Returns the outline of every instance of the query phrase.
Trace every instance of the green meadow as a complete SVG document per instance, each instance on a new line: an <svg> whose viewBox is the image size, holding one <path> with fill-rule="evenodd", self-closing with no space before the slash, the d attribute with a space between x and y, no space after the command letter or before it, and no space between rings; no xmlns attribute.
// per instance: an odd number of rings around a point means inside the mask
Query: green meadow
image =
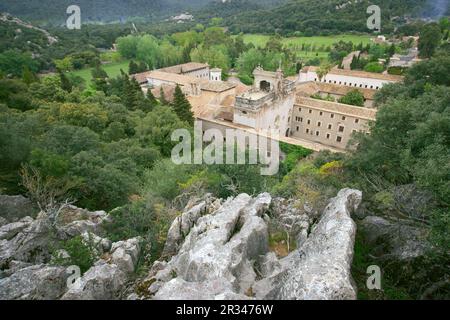
<svg viewBox="0 0 450 320"><path fill-rule="evenodd" d="M125 61L118 62L114 62L102 65L102 70L103 68L110 78L113 78L121 74L120 73L121 68L124 72L128 73L129 60L123 60ZM71 72L72 75L78 76L84 79L87 85L88 84L89 84L92 78L91 74L92 68L88 68L84 69Z"/></svg>
<svg viewBox="0 0 450 320"><path fill-rule="evenodd" d="M341 41L351 41L355 44L363 43L365 45L371 43L371 37L368 35L347 35L342 35L326 36L304 37L295 37L283 38L283 43L289 46L302 46L303 44L308 45L314 45L317 47L326 46L324 47L331 46L333 43ZM243 35L245 43L252 43L256 46L263 47L271 37L268 35L246 34Z"/></svg>

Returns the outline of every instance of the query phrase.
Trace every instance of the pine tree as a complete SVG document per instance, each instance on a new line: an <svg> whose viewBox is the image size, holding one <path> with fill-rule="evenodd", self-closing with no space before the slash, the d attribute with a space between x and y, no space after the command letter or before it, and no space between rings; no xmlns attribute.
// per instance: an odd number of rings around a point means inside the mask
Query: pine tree
<svg viewBox="0 0 450 320"><path fill-rule="evenodd" d="M129 64L129 70L128 74L132 75L135 74L139 73L140 72L139 67L132 59Z"/></svg>
<svg viewBox="0 0 450 320"><path fill-rule="evenodd" d="M108 76L106 72L101 68L100 64L97 64L95 68L91 71L94 86L97 91L102 91L106 94L108 90L108 82L107 80Z"/></svg>
<svg viewBox="0 0 450 320"><path fill-rule="evenodd" d="M194 123L194 116L191 110L191 106L189 102L183 93L180 87L177 85L175 89L174 95L173 108L175 112L182 121L186 121L187 123L192 124Z"/></svg>

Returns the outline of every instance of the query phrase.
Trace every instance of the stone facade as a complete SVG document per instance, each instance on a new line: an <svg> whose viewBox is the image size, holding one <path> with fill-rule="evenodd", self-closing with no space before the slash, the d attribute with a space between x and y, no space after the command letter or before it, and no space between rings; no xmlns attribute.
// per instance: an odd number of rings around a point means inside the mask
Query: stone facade
<svg viewBox="0 0 450 320"><path fill-rule="evenodd" d="M293 108L293 112L291 125L292 131L292 137L309 140L340 149L346 149L353 133L360 132L368 132L370 120L375 122L376 110L314 99L297 96Z"/></svg>
<svg viewBox="0 0 450 320"><path fill-rule="evenodd" d="M281 70L274 72L266 71L259 67L253 73L255 79L253 87L248 91L236 97L236 101L234 107L234 123L252 128L257 131L264 130L274 130L281 135L289 135L292 106L294 101L294 82L285 79Z"/></svg>

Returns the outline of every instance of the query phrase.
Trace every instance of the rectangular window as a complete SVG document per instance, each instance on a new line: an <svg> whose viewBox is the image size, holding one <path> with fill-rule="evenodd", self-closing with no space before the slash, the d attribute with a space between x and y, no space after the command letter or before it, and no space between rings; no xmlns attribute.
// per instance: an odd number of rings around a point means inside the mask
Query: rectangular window
<svg viewBox="0 0 450 320"><path fill-rule="evenodd" d="M337 142L341 142L342 141L342 137L341 136L337 136L336 140Z"/></svg>
<svg viewBox="0 0 450 320"><path fill-rule="evenodd" d="M344 116L342 116L342 120L346 120L346 117Z"/></svg>
<svg viewBox="0 0 450 320"><path fill-rule="evenodd" d="M355 123L358 124L359 123L359 119L355 119Z"/></svg>
<svg viewBox="0 0 450 320"><path fill-rule="evenodd" d="M330 138L330 134L328 133L327 132L326 138L329 139Z"/></svg>
<svg viewBox="0 0 450 320"><path fill-rule="evenodd" d="M334 114L331 114L330 117L333 118L334 118Z"/></svg>
<svg viewBox="0 0 450 320"><path fill-rule="evenodd" d="M320 134L320 132L318 131L316 131L316 136L319 136Z"/></svg>
<svg viewBox="0 0 450 320"><path fill-rule="evenodd" d="M324 115L323 114L323 112L320 112L320 116Z"/></svg>
<svg viewBox="0 0 450 320"><path fill-rule="evenodd" d="M306 133L308 134L309 133L309 129L306 129Z"/></svg>
<svg viewBox="0 0 450 320"><path fill-rule="evenodd" d="M299 126L297 126L296 129L296 131L299 131Z"/></svg>
<svg viewBox="0 0 450 320"><path fill-rule="evenodd" d="M310 114L312 114L312 110L310 108L309 113Z"/></svg>
<svg viewBox="0 0 450 320"><path fill-rule="evenodd" d="M311 120L307 120L307 121L308 126L311 122Z"/></svg>
<svg viewBox="0 0 450 320"><path fill-rule="evenodd" d="M318 122L317 125L319 128L321 126L321 122Z"/></svg>
<svg viewBox="0 0 450 320"><path fill-rule="evenodd" d="M339 126L339 132L344 132L344 126Z"/></svg>
<svg viewBox="0 0 450 320"><path fill-rule="evenodd" d="M332 125L330 123L328 126L329 131L330 130L332 129Z"/></svg>

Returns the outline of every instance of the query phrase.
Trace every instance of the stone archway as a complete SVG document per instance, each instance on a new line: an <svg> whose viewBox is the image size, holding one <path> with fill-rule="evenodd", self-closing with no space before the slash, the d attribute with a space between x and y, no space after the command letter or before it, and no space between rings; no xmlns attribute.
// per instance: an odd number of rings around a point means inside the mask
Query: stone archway
<svg viewBox="0 0 450 320"><path fill-rule="evenodd" d="M262 81L261 81L259 86L262 91L270 92L271 88L271 86L270 82L264 80Z"/></svg>

